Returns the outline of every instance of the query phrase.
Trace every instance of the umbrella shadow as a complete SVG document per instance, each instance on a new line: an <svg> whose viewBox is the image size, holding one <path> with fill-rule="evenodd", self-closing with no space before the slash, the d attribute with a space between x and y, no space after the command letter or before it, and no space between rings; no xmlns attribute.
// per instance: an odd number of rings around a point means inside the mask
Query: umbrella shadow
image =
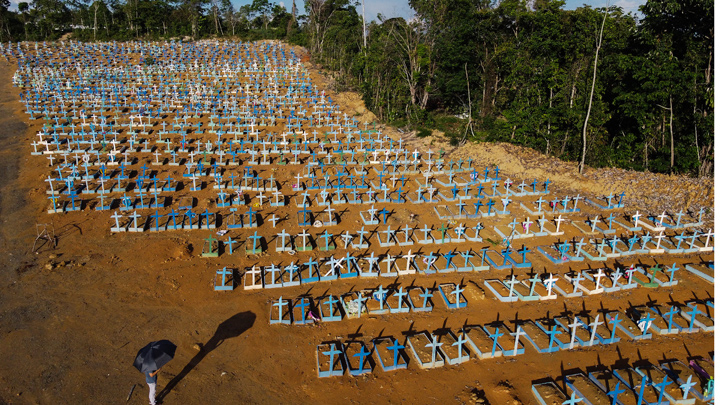
<svg viewBox="0 0 720 405"><path fill-rule="evenodd" d="M164 388L156 397L160 401L176 387L180 382L186 376L211 352L223 343L227 339L236 338L253 326L256 316L252 311L246 311L237 314L219 324L214 334L194 357L188 363Z"/></svg>

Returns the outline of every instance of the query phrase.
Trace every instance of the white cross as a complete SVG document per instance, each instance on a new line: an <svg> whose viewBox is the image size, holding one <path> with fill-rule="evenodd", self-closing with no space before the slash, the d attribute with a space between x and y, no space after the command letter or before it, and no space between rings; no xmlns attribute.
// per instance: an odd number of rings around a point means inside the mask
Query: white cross
<svg viewBox="0 0 720 405"><path fill-rule="evenodd" d="M402 256L407 260L406 269L406 273L410 273L410 266L415 256L414 253L413 255L410 249L407 254L407 255Z"/></svg>
<svg viewBox="0 0 720 405"><path fill-rule="evenodd" d="M577 327L583 325L579 322L577 317L574 317L574 322L568 325L568 327L572 328L571 333L570 349L574 348L576 333L576 329Z"/></svg>
<svg viewBox="0 0 720 405"><path fill-rule="evenodd" d="M659 239L658 240L656 248L659 249L660 249L660 245L663 238L664 240L665 236L661 230L660 232L655 238Z"/></svg>
<svg viewBox="0 0 720 405"><path fill-rule="evenodd" d="M662 227L662 224L664 220L667 216L665 211L663 211L663 213L658 217L659 221L656 225L658 227Z"/></svg>
<svg viewBox="0 0 720 405"><path fill-rule="evenodd" d="M510 335L515 337L514 345L513 356L516 356L517 354L519 343L519 339L521 335L526 335L526 333L522 330L521 326L518 325L515 333L511 332Z"/></svg>
<svg viewBox="0 0 720 405"><path fill-rule="evenodd" d="M599 321L600 315L601 314L597 314L594 321L588 325L592 327L590 341L590 345L594 345L594 340L598 326L602 324L603 323Z"/></svg>
<svg viewBox="0 0 720 405"><path fill-rule="evenodd" d="M604 271L603 273L602 269L598 269L596 274L593 275L594 279L595 277L596 279L595 291L600 291L600 281L603 276L605 276Z"/></svg>
<svg viewBox="0 0 720 405"><path fill-rule="evenodd" d="M550 297L552 294L552 289L554 285L554 283L559 279L553 277L552 273L551 273L548 278L543 281L544 284L547 291L547 297Z"/></svg>
<svg viewBox="0 0 720 405"><path fill-rule="evenodd" d="M706 237L706 241L704 247L707 248L708 248L709 241L711 237L714 237L714 233L712 229L710 229L712 228L708 229L707 233L702 236L704 236Z"/></svg>

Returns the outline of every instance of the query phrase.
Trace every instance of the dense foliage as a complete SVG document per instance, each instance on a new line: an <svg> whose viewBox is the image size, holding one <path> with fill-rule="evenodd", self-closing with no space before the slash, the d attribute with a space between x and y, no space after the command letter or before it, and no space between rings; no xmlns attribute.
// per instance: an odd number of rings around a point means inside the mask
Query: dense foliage
<svg viewBox="0 0 720 405"><path fill-rule="evenodd" d="M475 140L504 141L531 147L548 154L580 162L586 154L584 164L707 176L713 173L713 3L709 0L650 0L639 8L643 15L639 20L617 8L563 10L563 0L409 0L417 16L411 20L378 18L364 27L360 6L345 0L306 0L303 16L266 0L257 0L236 10L229 0L63 0L36 0L19 3L17 12L8 10L8 0L0 0L0 40L50 40L70 32L79 40L110 40L226 37L284 39L307 47L315 60L334 74L339 85L360 91L368 107L382 120L411 126L426 134L428 128L443 128L455 143Z"/></svg>

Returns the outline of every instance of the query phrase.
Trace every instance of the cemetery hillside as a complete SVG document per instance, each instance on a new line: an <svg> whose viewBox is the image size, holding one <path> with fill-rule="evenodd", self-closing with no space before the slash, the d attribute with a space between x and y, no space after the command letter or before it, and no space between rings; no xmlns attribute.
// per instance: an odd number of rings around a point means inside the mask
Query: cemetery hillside
<svg viewBox="0 0 720 405"><path fill-rule="evenodd" d="M411 19L364 15L364 3L341 0L270 1L162 0L67 2L56 0L8 3L0 7L0 404L423 404L714 404L714 255L713 2L648 0L634 16L615 6L569 10L562 1L410 0Z"/></svg>

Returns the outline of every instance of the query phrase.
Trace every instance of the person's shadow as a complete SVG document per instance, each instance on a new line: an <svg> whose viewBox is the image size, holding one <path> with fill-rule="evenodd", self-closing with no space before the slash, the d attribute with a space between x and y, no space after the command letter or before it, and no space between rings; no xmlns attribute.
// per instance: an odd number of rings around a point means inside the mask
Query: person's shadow
<svg viewBox="0 0 720 405"><path fill-rule="evenodd" d="M157 400L160 401L187 375L203 360L205 356L222 344L227 339L234 338L240 335L251 327L254 323L256 316L253 312L248 311L237 314L219 324L214 334L201 349L189 362L163 389L157 396Z"/></svg>

